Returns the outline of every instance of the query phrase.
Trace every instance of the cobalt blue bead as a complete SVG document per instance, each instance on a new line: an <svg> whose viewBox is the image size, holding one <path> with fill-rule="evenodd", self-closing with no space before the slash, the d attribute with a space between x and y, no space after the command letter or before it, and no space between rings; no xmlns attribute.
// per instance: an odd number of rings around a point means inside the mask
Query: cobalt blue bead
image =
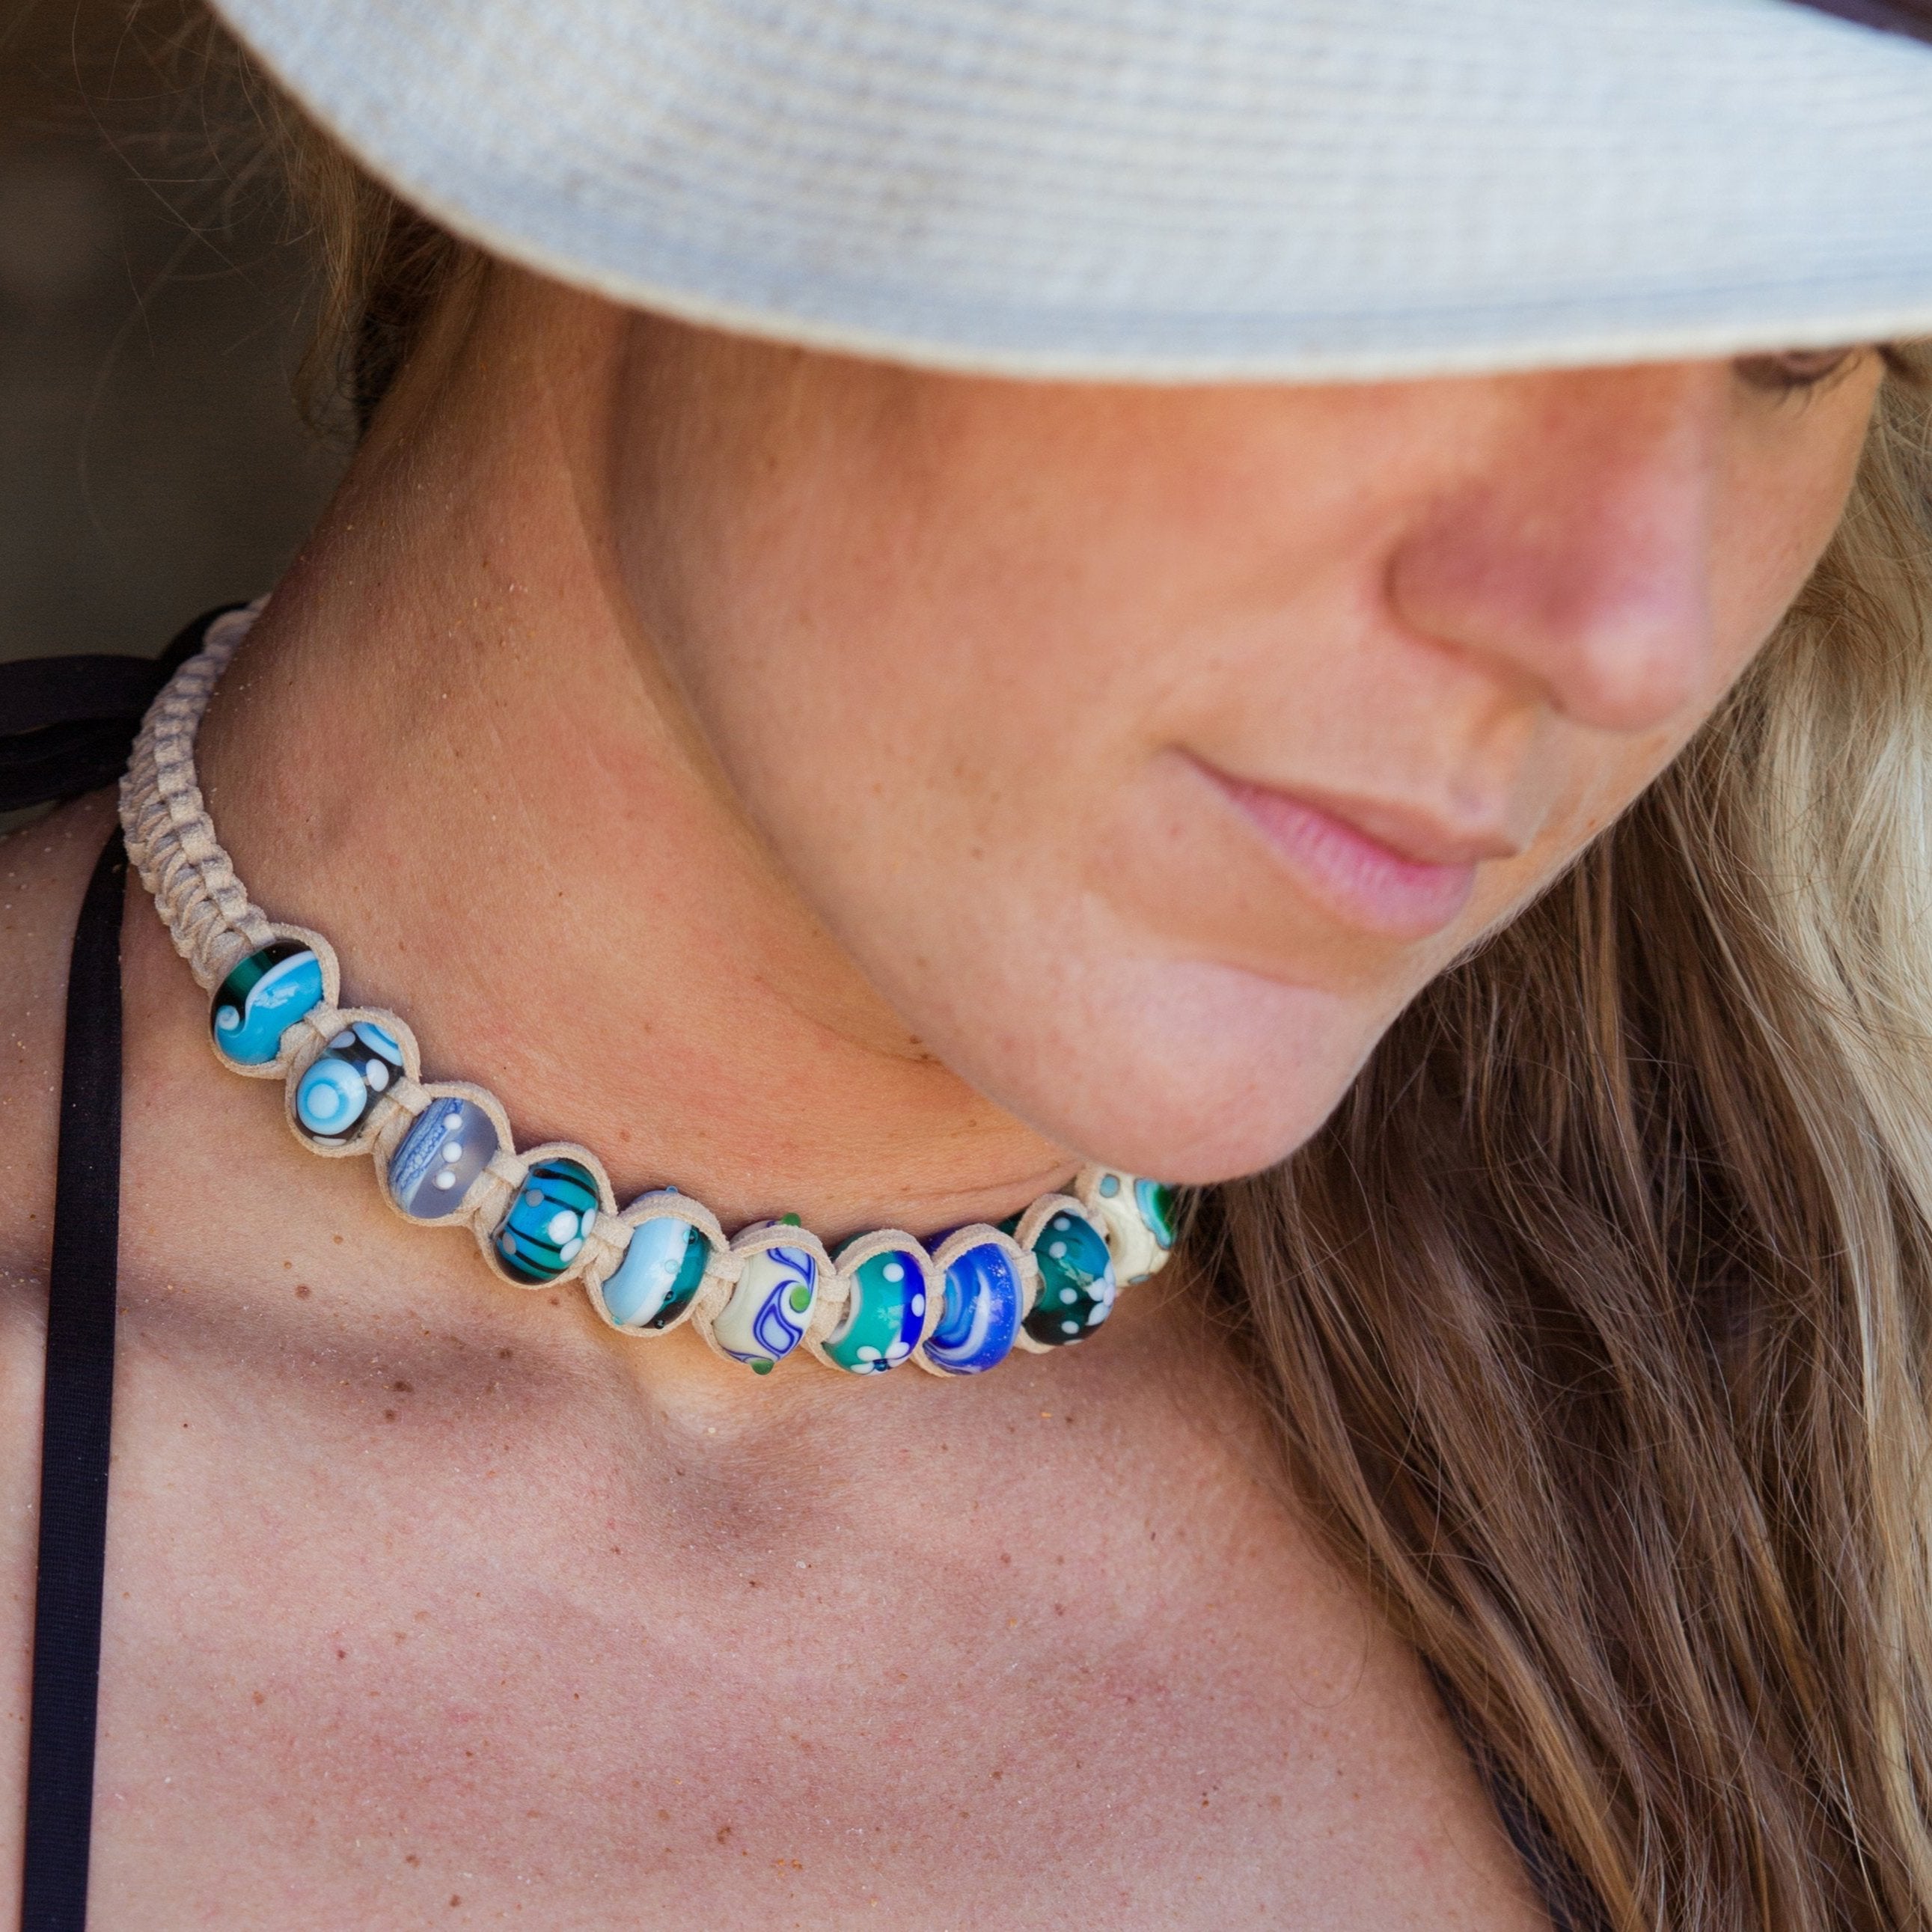
<svg viewBox="0 0 1932 1932"><path fill-rule="evenodd" d="M990 1240L970 1248L953 1259L945 1270L942 1316L925 1346L926 1360L950 1374L981 1373L1004 1360L1012 1348L1020 1323L1022 1287L1018 1263L1010 1249Z"/></svg>

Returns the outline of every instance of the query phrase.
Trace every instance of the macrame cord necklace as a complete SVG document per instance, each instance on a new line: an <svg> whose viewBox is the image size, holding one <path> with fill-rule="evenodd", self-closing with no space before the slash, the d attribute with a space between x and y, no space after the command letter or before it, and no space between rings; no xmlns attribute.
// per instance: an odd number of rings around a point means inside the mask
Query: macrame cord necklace
<svg viewBox="0 0 1932 1932"><path fill-rule="evenodd" d="M674 1187L658 1188L619 1210L606 1170L589 1149L560 1142L518 1150L505 1108L488 1090L460 1081L424 1081L412 1030L393 1012L342 1004L335 951L320 933L270 920L251 900L216 836L196 778L195 737L214 683L260 609L260 604L219 618L148 711L120 789L127 849L179 951L212 998L211 1042L223 1065L250 1077L283 1079L287 1123L302 1145L328 1158L370 1154L391 1208L418 1225L468 1226L499 1278L526 1288L579 1280L601 1318L626 1335L659 1336L688 1322L719 1354L764 1375L800 1347L830 1367L854 1374L881 1373L909 1360L937 1374L976 1374L994 1366L1014 1348L1040 1353L1087 1339L1112 1312L1118 1285L1143 1282L1164 1264L1173 1244L1173 1190L1115 1170L1093 1166L1004 1223L961 1227L928 1244L897 1228L858 1234L831 1252L794 1216L750 1224L728 1238L711 1210Z"/></svg>

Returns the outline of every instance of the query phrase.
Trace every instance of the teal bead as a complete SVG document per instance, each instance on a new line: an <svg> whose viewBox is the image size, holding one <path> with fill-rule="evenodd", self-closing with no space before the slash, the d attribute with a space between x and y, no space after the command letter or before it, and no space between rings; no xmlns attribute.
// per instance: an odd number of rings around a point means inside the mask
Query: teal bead
<svg viewBox="0 0 1932 1932"><path fill-rule="evenodd" d="M217 1046L225 1057L241 1066L265 1066L276 1059L283 1034L323 1000L325 988L321 964L314 950L298 941L281 939L258 950L238 962L224 978L213 998L210 1028Z"/></svg>
<svg viewBox="0 0 1932 1932"><path fill-rule="evenodd" d="M533 1162L514 1200L491 1239L503 1269L518 1281L536 1286L556 1278L575 1262L595 1222L601 1202L596 1178L583 1162L560 1156Z"/></svg>
<svg viewBox="0 0 1932 1932"><path fill-rule="evenodd" d="M925 1272L917 1257L904 1250L893 1250L871 1256L853 1273L847 1311L823 1346L825 1355L838 1366L853 1373L882 1373L907 1360L918 1344L923 1330L927 1292Z"/></svg>
<svg viewBox="0 0 1932 1932"><path fill-rule="evenodd" d="M1036 1342L1046 1346L1062 1346L1082 1340L1106 1321L1114 1306L1117 1290L1112 1262L1102 1235L1084 1215L1062 1209L1052 1214L1033 1242L1033 1252L1040 1270L1040 1290L1034 1307L1024 1320L1024 1331Z"/></svg>
<svg viewBox="0 0 1932 1932"><path fill-rule="evenodd" d="M1174 1209L1178 1190L1169 1185L1139 1178L1133 1183L1134 1200L1142 1220L1161 1250L1172 1250L1175 1239Z"/></svg>

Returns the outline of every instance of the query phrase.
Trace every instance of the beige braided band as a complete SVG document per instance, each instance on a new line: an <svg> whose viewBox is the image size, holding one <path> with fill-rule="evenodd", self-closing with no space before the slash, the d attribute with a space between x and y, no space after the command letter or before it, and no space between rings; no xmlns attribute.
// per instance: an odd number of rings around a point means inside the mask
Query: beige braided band
<svg viewBox="0 0 1932 1932"><path fill-rule="evenodd" d="M312 1152L372 1156L392 1209L419 1225L467 1226L500 1279L526 1288L580 1279L600 1318L622 1334L650 1336L689 1324L716 1352L764 1374L799 1349L844 1372L878 1374L909 1360L938 1376L979 1373L1016 1348L1042 1353L1084 1339L1107 1318L1119 1285L1145 1280L1165 1263L1174 1241L1172 1191L1112 1169L1085 1168L1067 1193L1044 1196L1002 1228L980 1225L950 1232L933 1248L900 1229L855 1236L833 1253L794 1218L754 1224L729 1238L708 1208L671 1188L656 1190L619 1211L610 1179L594 1153L569 1142L518 1149L506 1108L488 1090L460 1081L425 1081L414 1032L394 1012L344 1005L336 953L320 934L271 920L250 898L214 832L196 776L196 735L215 684L266 601L219 617L148 712L120 788L127 850L178 951L214 1000L210 1037L217 1058L234 1072L282 1079L290 1131Z"/></svg>

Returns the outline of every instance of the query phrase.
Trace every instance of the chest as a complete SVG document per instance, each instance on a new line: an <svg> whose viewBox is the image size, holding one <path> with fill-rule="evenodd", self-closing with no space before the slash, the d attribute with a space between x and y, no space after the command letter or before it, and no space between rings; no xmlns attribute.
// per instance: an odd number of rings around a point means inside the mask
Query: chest
<svg viewBox="0 0 1932 1932"><path fill-rule="evenodd" d="M129 1335L119 1384L105 1626L93 1893L95 1929L536 1922L551 1927L943 1925L1515 1924L1521 1885L1466 1773L1417 1702L1400 1652L1284 1550L1279 1526L1214 1500L1222 1485L1160 1481L1054 1419L1036 1443L977 1461L934 1441L926 1467L890 1471L802 1452L795 1469L751 1468L730 1449L649 1436L581 1384L526 1375L490 1348L452 1356L435 1336L265 1363L172 1346L164 1322Z"/></svg>

